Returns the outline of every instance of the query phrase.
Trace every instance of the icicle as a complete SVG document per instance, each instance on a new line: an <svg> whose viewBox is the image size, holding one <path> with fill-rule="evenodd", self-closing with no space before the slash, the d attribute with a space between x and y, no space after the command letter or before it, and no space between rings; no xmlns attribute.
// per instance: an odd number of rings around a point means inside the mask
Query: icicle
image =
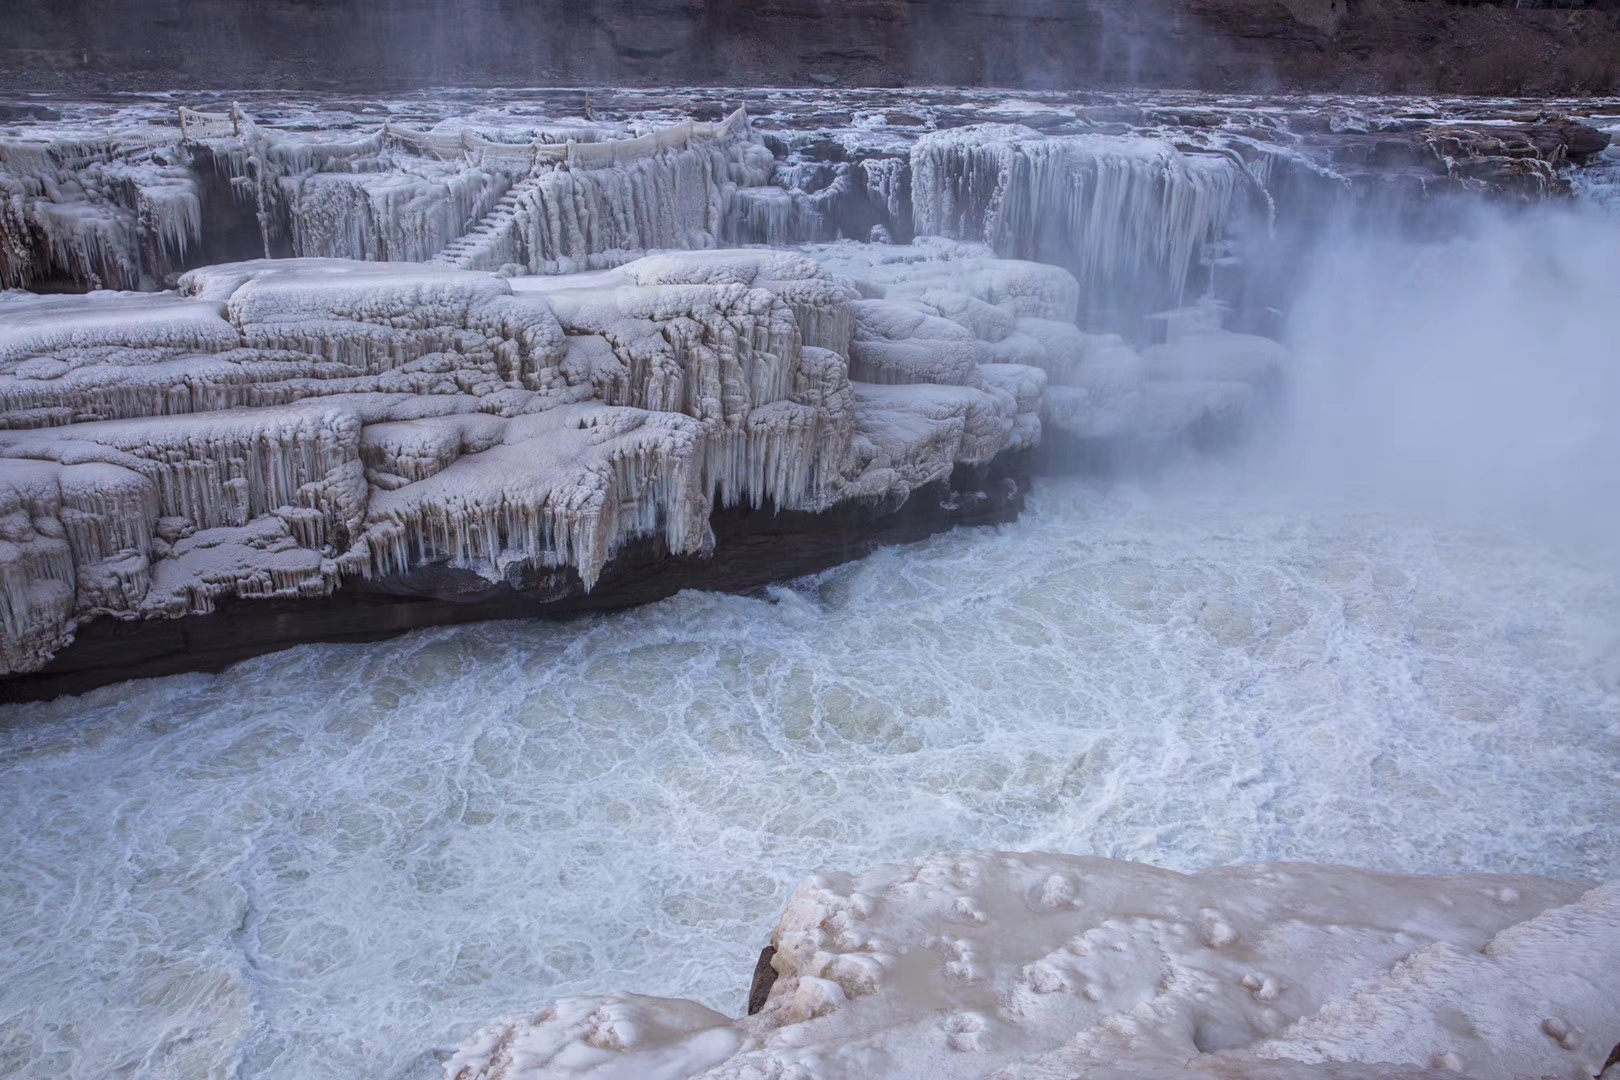
<svg viewBox="0 0 1620 1080"><path fill-rule="evenodd" d="M1104 312L1151 288L1153 306L1181 303L1190 268L1202 245L1221 234L1234 207L1236 191L1253 181L1241 165L1220 154L1190 155L1159 139L1089 135L1047 137L1014 125L979 125L926 135L912 148L914 207L918 231L987 242L999 255L1056 262L1071 268L1086 288L1088 310Z"/></svg>

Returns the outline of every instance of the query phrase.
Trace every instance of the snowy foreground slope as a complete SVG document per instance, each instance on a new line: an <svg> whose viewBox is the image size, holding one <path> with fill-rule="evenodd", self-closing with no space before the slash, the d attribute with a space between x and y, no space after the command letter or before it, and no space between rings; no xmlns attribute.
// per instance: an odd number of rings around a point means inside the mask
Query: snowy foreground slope
<svg viewBox="0 0 1620 1080"><path fill-rule="evenodd" d="M737 1021L692 1002L627 994L561 1001L535 1014L501 1020L478 1033L446 1063L447 1080L533 1080L574 1077L622 1080L825 1080L866 1078L1068 1080L1078 1077L1357 1077L1590 1078L1598 1075L1620 1034L1620 888L1505 876L1410 877L1304 864L1268 864L1183 875L1138 864L1064 855L974 853L818 876L797 889L773 934L775 982L760 1013Z"/></svg>

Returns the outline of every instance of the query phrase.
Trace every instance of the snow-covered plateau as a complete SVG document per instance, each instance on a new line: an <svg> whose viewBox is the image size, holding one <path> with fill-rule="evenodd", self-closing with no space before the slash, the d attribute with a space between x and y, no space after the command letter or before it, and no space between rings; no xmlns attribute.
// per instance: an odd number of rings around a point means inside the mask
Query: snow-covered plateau
<svg viewBox="0 0 1620 1080"><path fill-rule="evenodd" d="M689 1080L1439 1077L1620 1079L1620 565L1620 385L1611 312L1620 269L1620 102L836 90L448 91L362 101L300 94L30 102L0 126L0 694L0 1070L28 1080Z"/></svg>

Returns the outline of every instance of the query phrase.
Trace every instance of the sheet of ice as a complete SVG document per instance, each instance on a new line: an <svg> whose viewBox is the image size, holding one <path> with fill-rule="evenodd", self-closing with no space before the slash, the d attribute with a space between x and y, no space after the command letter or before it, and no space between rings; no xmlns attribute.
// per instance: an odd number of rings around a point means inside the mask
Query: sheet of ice
<svg viewBox="0 0 1620 1080"><path fill-rule="evenodd" d="M1284 862L1180 875L1139 864L1060 855L988 853L935 856L861 872L820 874L797 888L773 934L776 980L760 1014L725 1025L693 1002L619 995L567 1002L483 1029L444 1065L446 1080L493 1080L642 1075L668 1078L794 1076L817 1080L964 1078L1247 1076L1258 1058L1268 1076L1337 1076L1319 1063L1351 1063L1416 1071L1432 1068L1492 1080L1538 1075L1584 1080L1601 1070L1620 1022L1620 884L1597 888L1528 877L1404 877Z"/></svg>

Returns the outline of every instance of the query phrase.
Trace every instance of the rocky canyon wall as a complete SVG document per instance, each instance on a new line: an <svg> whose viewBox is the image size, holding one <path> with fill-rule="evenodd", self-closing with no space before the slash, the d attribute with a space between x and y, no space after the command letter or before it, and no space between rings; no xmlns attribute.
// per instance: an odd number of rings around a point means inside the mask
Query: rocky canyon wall
<svg viewBox="0 0 1620 1080"><path fill-rule="evenodd" d="M1620 86L1620 4L1615 0L1539 0L1517 3L1460 3L1453 0L636 0L160 0L131 6L106 0L12 0L0 52L0 88L75 92L174 88L393 89L435 85L969 85L1056 88L1115 86L1519 94L1602 92Z"/></svg>

